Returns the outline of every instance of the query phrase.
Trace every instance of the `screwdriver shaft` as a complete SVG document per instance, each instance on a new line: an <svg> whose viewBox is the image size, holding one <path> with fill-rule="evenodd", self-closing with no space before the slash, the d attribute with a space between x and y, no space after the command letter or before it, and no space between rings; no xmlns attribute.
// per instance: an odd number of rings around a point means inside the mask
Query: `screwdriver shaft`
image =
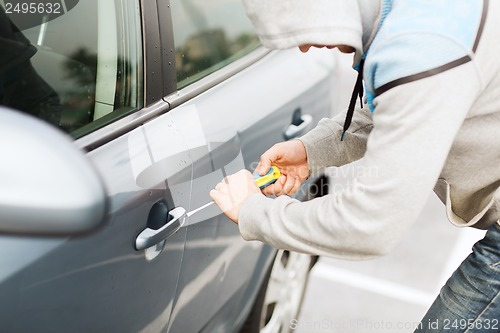
<svg viewBox="0 0 500 333"><path fill-rule="evenodd" d="M214 204L214 201L212 201L198 208L187 213L186 212L187 217L189 217L196 213L197 212L203 209L208 207L213 204Z"/></svg>

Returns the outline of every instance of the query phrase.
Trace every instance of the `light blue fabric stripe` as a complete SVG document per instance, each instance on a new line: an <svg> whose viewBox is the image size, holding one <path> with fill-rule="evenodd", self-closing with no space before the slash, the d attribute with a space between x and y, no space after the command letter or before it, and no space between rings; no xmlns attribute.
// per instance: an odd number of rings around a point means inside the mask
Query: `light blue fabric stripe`
<svg viewBox="0 0 500 333"><path fill-rule="evenodd" d="M382 26L385 20L388 15L392 10L394 0L384 0L382 4L381 15L381 19L379 23L378 29L380 29Z"/></svg>
<svg viewBox="0 0 500 333"><path fill-rule="evenodd" d="M381 11L381 18L378 27L379 32L386 18L392 10L394 0L383 0ZM375 96L374 92L371 86L366 84L367 83L366 79L364 80L365 84L365 93L367 104L371 112L374 112L375 108L373 104L373 99L374 101ZM364 54L362 58L366 59L369 49ZM354 68L359 71L359 64ZM364 76L366 72L366 68L364 74Z"/></svg>
<svg viewBox="0 0 500 333"><path fill-rule="evenodd" d="M481 20L484 0L384 0L382 7L382 18L377 35L366 55L365 70L364 74L367 99L371 110L373 110L374 91L381 86L398 79L430 70L444 65L468 55L472 52L473 47Z"/></svg>

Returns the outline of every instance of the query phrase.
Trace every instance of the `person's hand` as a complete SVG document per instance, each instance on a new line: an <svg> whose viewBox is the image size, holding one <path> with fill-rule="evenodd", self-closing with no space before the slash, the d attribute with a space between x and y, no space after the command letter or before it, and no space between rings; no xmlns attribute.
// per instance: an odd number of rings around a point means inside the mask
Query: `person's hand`
<svg viewBox="0 0 500 333"><path fill-rule="evenodd" d="M268 195L292 195L298 191L302 182L307 179L309 173L307 159L307 154L304 146L302 142L298 140L285 142L276 144L264 153L261 157L256 170L260 175L264 175L269 171L271 166L274 165L278 167L281 173L280 178L273 184L268 186L262 190L262 193Z"/></svg>
<svg viewBox="0 0 500 333"><path fill-rule="evenodd" d="M261 194L260 190L255 183L252 174L246 170L242 170L234 174L226 177L209 193L212 199L221 209L226 216L237 224L240 209L246 199L254 194Z"/></svg>

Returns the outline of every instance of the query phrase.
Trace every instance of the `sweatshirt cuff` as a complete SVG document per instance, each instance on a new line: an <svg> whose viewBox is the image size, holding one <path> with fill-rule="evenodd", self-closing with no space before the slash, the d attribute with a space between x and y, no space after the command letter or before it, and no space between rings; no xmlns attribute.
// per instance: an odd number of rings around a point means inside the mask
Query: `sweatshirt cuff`
<svg viewBox="0 0 500 333"><path fill-rule="evenodd" d="M260 219L254 218L258 216L262 217L262 213L264 210L265 205L272 204L272 199L268 198L261 194L254 194L245 201L240 210L238 218L238 225L241 236L247 241L254 240L264 241L263 237L264 233L263 229L265 228L265 219Z"/></svg>
<svg viewBox="0 0 500 333"><path fill-rule="evenodd" d="M316 129L297 139L302 142L306 150L308 166L310 174L320 169L333 166L339 166L340 164L338 160L342 153L340 151L338 142L341 142L340 133L335 133L327 128Z"/></svg>

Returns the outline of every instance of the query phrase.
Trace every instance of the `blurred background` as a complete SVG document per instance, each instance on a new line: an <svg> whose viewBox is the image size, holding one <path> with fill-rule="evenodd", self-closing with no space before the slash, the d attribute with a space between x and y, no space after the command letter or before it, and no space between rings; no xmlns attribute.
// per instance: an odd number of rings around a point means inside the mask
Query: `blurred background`
<svg viewBox="0 0 500 333"><path fill-rule="evenodd" d="M353 262L321 257L316 266L312 270L300 316L294 324L297 332L303 333L350 332L413 332L415 328L439 292L441 287L456 268L469 253L473 244L484 236L484 232L470 228L460 229L450 224L445 216L444 207L436 197L430 197L426 207L413 227L399 245L388 255L374 260Z"/></svg>

